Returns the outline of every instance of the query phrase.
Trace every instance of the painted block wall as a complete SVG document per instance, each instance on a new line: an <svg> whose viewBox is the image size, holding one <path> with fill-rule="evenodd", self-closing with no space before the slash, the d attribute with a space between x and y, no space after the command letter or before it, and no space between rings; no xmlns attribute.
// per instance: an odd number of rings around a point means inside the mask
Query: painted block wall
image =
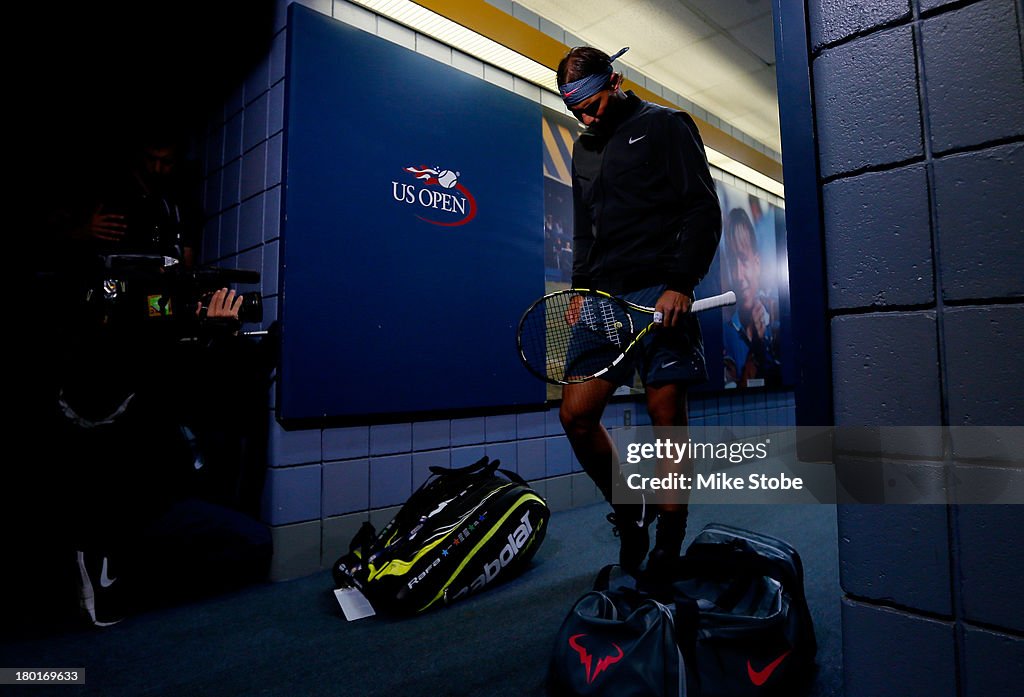
<svg viewBox="0 0 1024 697"><path fill-rule="evenodd" d="M1012 264L1024 251L1024 118L1024 73L1021 44L1022 9L1015 0L844 2L810 0L806 3L823 212L836 425L1021 425L1024 366L1008 358L1024 350L1024 276ZM1018 685L1024 671L1024 608L1005 580L1024 575L1024 559L1005 551L1021 544L1024 508L1016 506L850 506L840 507L839 520L846 696L861 697L895 694L1005 694L997 686ZM951 464L938 452L930 452L920 465ZM898 670L879 669L898 657Z"/></svg>

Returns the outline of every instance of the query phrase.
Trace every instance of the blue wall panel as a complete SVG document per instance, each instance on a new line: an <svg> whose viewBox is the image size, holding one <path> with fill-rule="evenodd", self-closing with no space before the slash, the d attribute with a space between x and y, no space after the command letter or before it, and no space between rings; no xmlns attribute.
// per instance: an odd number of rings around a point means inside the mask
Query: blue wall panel
<svg viewBox="0 0 1024 697"><path fill-rule="evenodd" d="M283 349L279 406L283 419L378 415L544 403L544 385L526 375L515 354L514 333L521 311L543 292L541 106L414 52L294 5L290 26L283 282Z"/></svg>

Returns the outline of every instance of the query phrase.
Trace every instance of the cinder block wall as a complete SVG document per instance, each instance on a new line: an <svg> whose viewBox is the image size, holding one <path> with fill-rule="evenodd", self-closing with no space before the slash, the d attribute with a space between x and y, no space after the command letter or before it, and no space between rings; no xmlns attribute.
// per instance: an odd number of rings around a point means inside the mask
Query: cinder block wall
<svg viewBox="0 0 1024 697"><path fill-rule="evenodd" d="M940 0L811 0L807 3L832 336L835 419L837 426L1021 425L1024 414L1024 363L1016 358L1024 351L1024 278L1019 261L1024 253L1024 86L1021 34L1024 12L1015 0L944 2ZM1012 551L1024 547L1024 506L855 506L840 507L839 520L846 697L903 697L914 695L974 697L1018 694L1024 679L1024 597L1017 580L1024 577L1024 557ZM917 461L923 468L944 462L942 453L922 451Z"/></svg>

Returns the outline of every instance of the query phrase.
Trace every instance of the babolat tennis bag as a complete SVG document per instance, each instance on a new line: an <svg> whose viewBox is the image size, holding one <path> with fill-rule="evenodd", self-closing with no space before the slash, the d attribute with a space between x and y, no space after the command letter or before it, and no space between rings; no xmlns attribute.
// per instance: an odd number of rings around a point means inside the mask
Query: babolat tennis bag
<svg viewBox="0 0 1024 697"><path fill-rule="evenodd" d="M633 587L623 586L609 589L609 577L613 565L601 569L593 589L578 599L566 617L557 635L547 675L546 687L549 697L696 697L700 694L691 668L696 628L696 605L684 598L677 604L666 604Z"/></svg>
<svg viewBox="0 0 1024 697"><path fill-rule="evenodd" d="M544 500L516 473L499 468L500 461L486 458L463 468L430 467L431 475L378 535L368 522L353 539L349 553L336 561L332 570L337 587L358 587L378 612L412 615L449 603L522 572L543 541L551 511Z"/></svg>
<svg viewBox="0 0 1024 697"><path fill-rule="evenodd" d="M677 601L682 598L696 601L699 613L695 663L703 697L765 697L777 695L794 695L813 674L817 645L811 618L804 593L803 570L799 555L788 543L770 536L724 525L712 523L704 527L682 556L674 588Z"/></svg>

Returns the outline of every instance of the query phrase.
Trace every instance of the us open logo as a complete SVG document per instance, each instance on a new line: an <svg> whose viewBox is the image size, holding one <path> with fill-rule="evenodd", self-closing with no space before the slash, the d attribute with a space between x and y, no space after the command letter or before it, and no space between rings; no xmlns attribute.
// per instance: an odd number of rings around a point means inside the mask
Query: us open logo
<svg viewBox="0 0 1024 697"><path fill-rule="evenodd" d="M402 168L420 183L419 187L414 183L392 181L392 194L395 201L422 209L422 213L415 214L418 219L433 225L452 227L465 225L475 218L477 213L477 206L475 198L459 180L461 173L457 171L435 167L422 166L418 167L411 166Z"/></svg>

